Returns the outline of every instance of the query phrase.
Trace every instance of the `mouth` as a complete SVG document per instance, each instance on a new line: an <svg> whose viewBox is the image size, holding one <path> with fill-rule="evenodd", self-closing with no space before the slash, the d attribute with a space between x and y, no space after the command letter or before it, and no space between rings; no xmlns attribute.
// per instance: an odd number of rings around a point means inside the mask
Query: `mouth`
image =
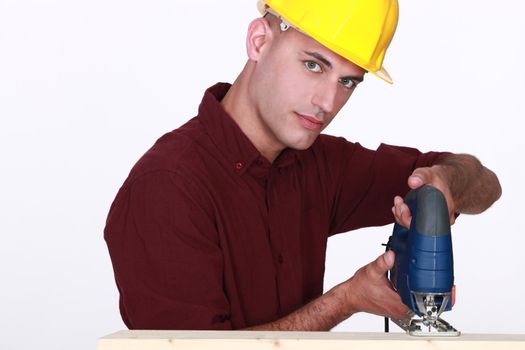
<svg viewBox="0 0 525 350"><path fill-rule="evenodd" d="M308 129L314 131L320 131L322 128L324 124L323 122L311 116L305 115L295 112L295 113L302 125L303 126Z"/></svg>

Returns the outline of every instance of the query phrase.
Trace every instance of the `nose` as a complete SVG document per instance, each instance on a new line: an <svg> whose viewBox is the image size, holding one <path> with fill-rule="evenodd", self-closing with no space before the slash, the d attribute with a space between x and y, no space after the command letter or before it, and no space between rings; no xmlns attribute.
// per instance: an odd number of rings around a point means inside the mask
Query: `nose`
<svg viewBox="0 0 525 350"><path fill-rule="evenodd" d="M312 104L320 108L322 112L327 113L332 113L336 102L337 88L337 84L334 84L334 82L327 81L319 84L316 86L316 90L311 100Z"/></svg>

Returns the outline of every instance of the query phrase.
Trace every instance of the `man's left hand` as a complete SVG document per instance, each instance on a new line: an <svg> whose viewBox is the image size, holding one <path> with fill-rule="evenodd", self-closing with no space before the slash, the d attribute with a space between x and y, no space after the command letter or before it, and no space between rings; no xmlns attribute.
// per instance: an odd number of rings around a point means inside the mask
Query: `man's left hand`
<svg viewBox="0 0 525 350"><path fill-rule="evenodd" d="M418 188L425 184L432 185L441 191L445 197L448 207L451 225L455 222L455 207L451 192L449 187L441 173L441 165L435 165L431 167L416 168L408 179L408 186L412 189ZM408 228L410 227L411 215L409 208L404 202L403 198L397 195L394 199L394 205L392 209L396 222L402 226Z"/></svg>

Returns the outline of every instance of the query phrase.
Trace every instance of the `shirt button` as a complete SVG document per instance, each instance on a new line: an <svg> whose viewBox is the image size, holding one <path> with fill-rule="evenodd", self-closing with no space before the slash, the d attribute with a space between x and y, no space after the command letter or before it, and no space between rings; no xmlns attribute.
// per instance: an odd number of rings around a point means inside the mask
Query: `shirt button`
<svg viewBox="0 0 525 350"><path fill-rule="evenodd" d="M243 167L243 163L241 162L236 162L238 163L234 163L236 164L234 165L237 170L241 170Z"/></svg>
<svg viewBox="0 0 525 350"><path fill-rule="evenodd" d="M280 253L278 256L278 260L279 264L283 264L284 259L282 255Z"/></svg>

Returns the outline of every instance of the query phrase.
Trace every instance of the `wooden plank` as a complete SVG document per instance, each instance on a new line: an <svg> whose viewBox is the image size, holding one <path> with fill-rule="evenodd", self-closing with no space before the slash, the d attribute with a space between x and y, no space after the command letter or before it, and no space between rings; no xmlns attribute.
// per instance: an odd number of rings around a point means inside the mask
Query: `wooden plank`
<svg viewBox="0 0 525 350"><path fill-rule="evenodd" d="M419 350L423 349L440 350L470 349L497 350L525 350L525 334L463 334L458 337L439 337L427 338L415 337L402 333L357 333L335 332L264 332L242 331L153 331L139 330L129 331L125 330L114 333L99 339L97 346L98 350L229 350L374 350L379 349L398 350Z"/></svg>

